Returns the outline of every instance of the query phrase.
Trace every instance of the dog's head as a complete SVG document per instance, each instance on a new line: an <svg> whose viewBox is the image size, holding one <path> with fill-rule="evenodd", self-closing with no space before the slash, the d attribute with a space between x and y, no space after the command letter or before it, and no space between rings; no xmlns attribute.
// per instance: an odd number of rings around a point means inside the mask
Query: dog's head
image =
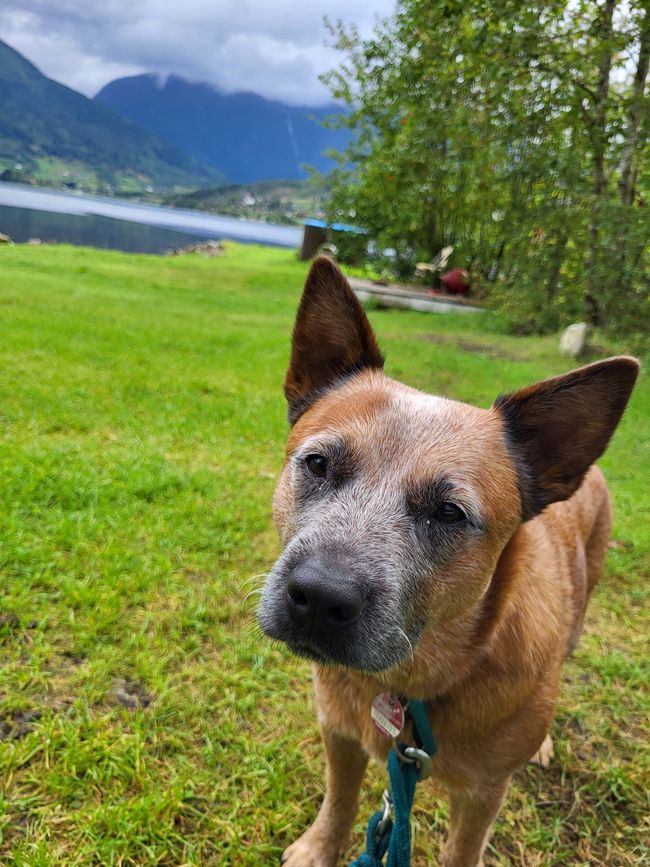
<svg viewBox="0 0 650 867"><path fill-rule="evenodd" d="M310 659L369 672L385 671L405 661L426 629L443 628L481 602L501 553L519 525L577 490L587 469L604 450L624 410L639 368L635 359L621 357L599 362L498 399L488 410L418 392L383 375L383 360L365 313L339 269L327 259L317 259L308 276L293 335L291 361L285 384L291 425L285 465L274 496L274 516L285 548L266 582L259 615L263 631Z"/></svg>

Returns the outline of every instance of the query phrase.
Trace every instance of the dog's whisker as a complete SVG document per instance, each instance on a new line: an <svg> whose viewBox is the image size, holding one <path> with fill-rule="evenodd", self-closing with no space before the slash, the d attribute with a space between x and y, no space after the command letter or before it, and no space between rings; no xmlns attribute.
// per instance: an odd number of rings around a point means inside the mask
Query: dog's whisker
<svg viewBox="0 0 650 867"><path fill-rule="evenodd" d="M410 639L406 633L401 627L397 626L396 628L398 632L402 635L408 644L410 656L412 663L414 663L414 652L412 643Z"/></svg>
<svg viewBox="0 0 650 867"><path fill-rule="evenodd" d="M241 585L240 589L242 589L253 581L261 578L265 579L269 576L269 572L263 572L251 576L244 580Z"/></svg>
<svg viewBox="0 0 650 867"><path fill-rule="evenodd" d="M242 623L242 631L248 640L262 640L265 636L255 616L251 616Z"/></svg>
<svg viewBox="0 0 650 867"><path fill-rule="evenodd" d="M246 603L250 598L256 595L263 595L263 588L255 588L246 594L242 601L242 605Z"/></svg>
<svg viewBox="0 0 650 867"><path fill-rule="evenodd" d="M413 677L415 665L414 649L411 641L405 631L398 626L397 631L403 636L407 643L409 648L410 663L410 667L407 682L407 687L409 687Z"/></svg>

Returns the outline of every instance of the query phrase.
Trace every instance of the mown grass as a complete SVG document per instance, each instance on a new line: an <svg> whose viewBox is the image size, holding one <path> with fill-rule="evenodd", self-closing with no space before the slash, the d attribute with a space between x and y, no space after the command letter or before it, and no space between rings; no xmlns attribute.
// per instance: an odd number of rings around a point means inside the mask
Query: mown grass
<svg viewBox="0 0 650 867"><path fill-rule="evenodd" d="M281 391L290 331L305 270L286 252L231 245L222 259L143 257L64 247L13 247L0 249L0 601L0 863L23 865L263 865L276 863L281 851L314 817L323 789L323 765L311 699L309 667L261 639L254 625L255 596L245 599L279 551L269 516L274 479L281 465L286 427ZM627 865L648 863L648 637L650 389L644 375L603 465L610 480L616 508L615 546L610 552L607 574L592 604L581 649L567 666L554 732L558 757L548 773L529 768L518 773L487 854L490 865ZM568 368L554 339L504 337L492 317L454 317L378 311L370 314L388 357L387 371L416 386L487 406L497 393ZM442 838L447 808L423 788L415 809L415 865L433 863ZM354 850L361 848L364 821L378 803L384 779L377 767L367 779Z"/></svg>

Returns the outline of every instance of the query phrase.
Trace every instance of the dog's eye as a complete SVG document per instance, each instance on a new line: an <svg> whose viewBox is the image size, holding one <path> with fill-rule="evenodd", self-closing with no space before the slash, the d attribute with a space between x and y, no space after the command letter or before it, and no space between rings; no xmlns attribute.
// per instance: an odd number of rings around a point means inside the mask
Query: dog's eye
<svg viewBox="0 0 650 867"><path fill-rule="evenodd" d="M327 472L327 461L324 456L317 454L311 454L306 456L305 463L310 473L315 476L321 478L325 477Z"/></svg>
<svg viewBox="0 0 650 867"><path fill-rule="evenodd" d="M438 506L433 514L434 519L441 523L450 524L456 524L466 519L466 516L462 509L453 503L448 501L445 501Z"/></svg>

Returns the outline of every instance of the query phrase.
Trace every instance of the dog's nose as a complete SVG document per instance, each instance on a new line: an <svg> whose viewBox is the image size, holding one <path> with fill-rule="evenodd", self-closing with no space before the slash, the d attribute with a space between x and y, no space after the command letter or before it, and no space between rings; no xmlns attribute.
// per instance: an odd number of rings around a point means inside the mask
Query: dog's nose
<svg viewBox="0 0 650 867"><path fill-rule="evenodd" d="M361 611L364 600L360 590L353 584L328 568L317 559L309 559L295 568L287 584L287 603L290 616L296 625L313 633L324 635L333 635L341 632L356 621Z"/></svg>

